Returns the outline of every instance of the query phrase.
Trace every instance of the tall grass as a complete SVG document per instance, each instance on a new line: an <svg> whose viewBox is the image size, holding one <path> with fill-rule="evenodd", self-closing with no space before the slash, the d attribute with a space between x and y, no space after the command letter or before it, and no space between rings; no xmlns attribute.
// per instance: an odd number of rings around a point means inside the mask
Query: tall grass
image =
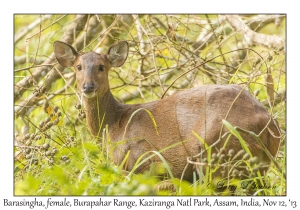
<svg viewBox="0 0 300 210"><path fill-rule="evenodd" d="M171 168L160 153L178 145L172 145L159 151L150 151L140 156L131 171L124 171L124 167L130 154L128 152L122 162L119 166L114 164L111 155L115 146L109 138L108 132L109 128L107 126L103 131L100 140L96 138L91 137L83 125L77 127L76 135L72 136L63 135L62 131L66 128L65 124L51 126L51 139L48 139L46 131L38 135L45 135L39 140L32 140L31 145L15 148L25 157L16 157L14 174L15 178L15 195L251 195L285 195L285 181L284 173L280 173L273 164L264 176L257 171L258 163L251 163L251 156L247 159L236 159L233 157L226 162L219 160L213 164L209 164L216 154L211 154L211 146L207 145L203 139L198 134L194 133L197 138L204 144L207 151L207 160L199 159L199 163L204 162L197 174L195 171L193 183L174 178L172 173ZM154 156L158 156L161 160L162 164L156 166L152 169L160 174L167 173L167 178L153 176L153 173L147 172L140 174L135 174L135 169ZM229 169L228 174L233 175L225 179L215 178L214 173L225 165ZM235 170L242 166L247 169L249 176L241 180ZM231 129L235 136L239 136L238 131L232 127L228 122L224 122L229 129ZM24 156L28 148L34 151L33 156L29 159ZM47 151L52 151L53 147L58 151L53 155L46 155ZM280 165L285 166L285 157L279 157ZM45 141L50 145L49 149L44 149ZM248 151L246 145L244 145L245 150ZM38 162L33 162L33 160L38 160ZM243 143L242 138L240 142Z"/></svg>

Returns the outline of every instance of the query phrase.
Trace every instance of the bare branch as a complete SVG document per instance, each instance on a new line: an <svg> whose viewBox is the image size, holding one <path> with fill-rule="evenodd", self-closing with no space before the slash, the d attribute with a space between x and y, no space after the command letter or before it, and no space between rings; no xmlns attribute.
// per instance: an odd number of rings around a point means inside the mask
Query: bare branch
<svg viewBox="0 0 300 210"><path fill-rule="evenodd" d="M227 20L234 29L244 35L244 38L251 47L253 44L258 45L262 45L269 48L278 49L285 46L285 42L284 39L276 35L268 35L252 31L243 21L238 15L221 15L219 16L221 21L225 19Z"/></svg>
<svg viewBox="0 0 300 210"><path fill-rule="evenodd" d="M28 33L32 30L42 22L47 19L49 19L53 16L51 15L45 15L43 16L41 17L43 18L39 18L32 23L27 26L23 28L19 31L16 33L14 41L16 43L21 39Z"/></svg>
<svg viewBox="0 0 300 210"><path fill-rule="evenodd" d="M14 59L14 64L17 65L25 64L27 62L26 59L26 55L21 55L23 56L15 56ZM42 58L36 58L35 63L36 64L40 64L44 62L46 60ZM31 63L33 63L34 59L34 58L31 57L28 62ZM17 72L16 70L13 72Z"/></svg>
<svg viewBox="0 0 300 210"><path fill-rule="evenodd" d="M73 44L77 49L81 49L84 48L84 44L85 42L90 43L91 39L93 39L95 35L95 30L97 31L99 30L101 26L98 22L95 16L93 16L89 21L86 32L81 34L76 40ZM43 84L46 89L46 91L49 90L56 80L61 78L61 73L63 69L60 65L56 64L52 67L54 68L47 67L50 69L56 69L56 71L49 71ZM31 107L38 103L41 99L37 98L32 94L32 95L28 97L25 101L21 102L17 108L16 106L15 113L19 116L21 116L25 114L30 108ZM102 32L100 34L98 37L104 35L110 31L119 19L121 17L118 17L111 25ZM72 24L64 34L68 34L68 31L72 31L77 30ZM72 23L80 25L81 26L77 28L83 29L85 27L86 21L85 24L81 23L76 23L76 21ZM67 40L73 41L73 36L71 40L69 37L65 36L63 37ZM53 53L50 55L53 56L52 61L52 63L55 58ZM87 21L87 17L83 20ZM93 40L96 42L97 38ZM43 75L46 72L42 72ZM76 37L77 35L78 34L74 35ZM25 91L25 87L23 90ZM73 35L73 32L72 34L69 35ZM52 96L49 97L53 97L53 94Z"/></svg>
<svg viewBox="0 0 300 210"><path fill-rule="evenodd" d="M143 69L144 57L146 55L145 48L145 44L143 38L143 32L141 24L139 20L138 15L133 15L134 21L136 26L139 42L140 47L139 50L140 54L142 55L140 59L139 60L139 64L137 70L137 74L138 72L139 77L142 77L143 73ZM139 83L138 90L142 98L144 99L144 95L142 91L142 80L139 80Z"/></svg>
<svg viewBox="0 0 300 210"><path fill-rule="evenodd" d="M41 32L42 32L53 25L57 22L67 16L65 15L64 15L58 19L57 20L46 27L42 29L39 29L41 30L37 33L27 38L26 37L26 41L27 41L33 37L39 34L41 34Z"/></svg>
<svg viewBox="0 0 300 210"><path fill-rule="evenodd" d="M14 90L14 99L17 100L21 97L24 92L29 88L33 80L34 81L38 81L52 69L47 65L52 64L55 59L54 53L53 53L43 62L42 67L36 69L32 74L32 76L28 76L24 78L15 85ZM81 18L77 19L79 20L74 22L70 26L65 32L63 36L62 40L70 44L71 43L73 42L74 33L78 34L84 27L85 24L87 20L87 15L80 15Z"/></svg>

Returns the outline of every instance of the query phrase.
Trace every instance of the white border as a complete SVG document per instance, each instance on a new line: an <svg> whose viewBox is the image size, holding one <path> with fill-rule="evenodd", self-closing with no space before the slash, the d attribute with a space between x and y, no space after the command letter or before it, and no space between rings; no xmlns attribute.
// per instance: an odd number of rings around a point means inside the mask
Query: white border
<svg viewBox="0 0 300 210"><path fill-rule="evenodd" d="M60 0L42 1L38 0L18 1L0 1L0 25L1 29L0 34L0 44L1 48L0 52L2 77L0 83L0 94L1 98L0 113L0 138L1 142L0 151L0 172L1 176L0 181L0 204L1 210L3 205L3 198L8 198L14 200L20 200L20 197L13 197L13 94L13 14L18 13L130 13L219 13L287 13L287 95L288 99L287 104L287 156L288 160L287 183L287 197L271 198L274 200L297 200L299 192L299 180L297 179L300 173L298 161L299 149L299 112L299 74L300 70L298 62L299 60L299 15L297 1L262 0L240 1L242 0L226 1L193 1L189 0L179 1L171 1L153 0L149 1L137 0L131 1L127 0L95 1L90 0L86 1L64 1ZM237 198L225 197L223 200L241 199ZM167 197L163 199L172 199Z"/></svg>

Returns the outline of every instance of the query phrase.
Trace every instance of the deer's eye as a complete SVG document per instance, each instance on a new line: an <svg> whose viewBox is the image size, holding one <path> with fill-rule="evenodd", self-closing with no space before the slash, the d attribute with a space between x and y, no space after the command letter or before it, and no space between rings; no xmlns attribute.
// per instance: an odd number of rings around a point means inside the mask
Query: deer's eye
<svg viewBox="0 0 300 210"><path fill-rule="evenodd" d="M99 71L104 71L104 65L100 65L99 67Z"/></svg>
<svg viewBox="0 0 300 210"><path fill-rule="evenodd" d="M79 71L83 69L82 68L81 65L77 65L77 68Z"/></svg>

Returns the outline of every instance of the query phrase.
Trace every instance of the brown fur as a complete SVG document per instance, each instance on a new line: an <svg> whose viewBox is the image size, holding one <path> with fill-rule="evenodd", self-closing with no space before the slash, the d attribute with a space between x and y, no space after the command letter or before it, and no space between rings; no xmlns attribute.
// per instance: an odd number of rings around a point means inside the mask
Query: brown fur
<svg viewBox="0 0 300 210"><path fill-rule="evenodd" d="M222 121L230 110L226 120L233 125L258 134L263 130L270 120L270 116L259 101L238 85L212 85L195 88L179 92L164 99L144 104L128 105L119 103L110 92L108 78L109 69L113 66L119 66L123 64L127 56L128 46L126 42L121 42L114 45L109 49L108 54L99 54L92 52L79 54L70 46L61 42L55 42L55 50L56 58L62 66L68 67L73 66L76 71L77 85L80 92L84 92L83 86L87 84L93 84L97 97L88 98L83 97L88 127L93 135L99 135L105 125L108 125L111 142L125 141L114 150L114 159L115 163L121 163L128 151L130 150L130 156L128 161L127 170L131 170L139 157L149 151L158 151L179 142L183 143L161 153L170 165L174 176L180 178L187 163L187 158L199 154L204 147L191 131L193 131L203 138L209 146L219 140ZM279 145L279 131L275 120L271 121L260 137L263 142L273 156L277 153ZM252 154L259 157L262 162L270 163L269 159L255 140L248 135L242 134ZM241 149L240 143L236 138L232 138L226 148L234 148L236 152ZM136 170L137 174L147 168L151 162L159 161L159 157L154 157ZM192 180L193 168L190 164L184 175L184 179ZM152 113L157 124L158 134L148 113L143 109L147 109ZM222 139L214 149L221 148L226 140ZM128 123L132 113L141 108L143 108L133 116L132 120ZM99 71L99 65L103 65L105 70ZM104 117L103 126L100 129L100 123ZM224 126L222 134L228 131ZM82 66L82 70L77 70L78 65ZM127 129L124 137L126 124ZM269 129L274 133L270 134ZM234 101L239 94L239 97Z"/></svg>

